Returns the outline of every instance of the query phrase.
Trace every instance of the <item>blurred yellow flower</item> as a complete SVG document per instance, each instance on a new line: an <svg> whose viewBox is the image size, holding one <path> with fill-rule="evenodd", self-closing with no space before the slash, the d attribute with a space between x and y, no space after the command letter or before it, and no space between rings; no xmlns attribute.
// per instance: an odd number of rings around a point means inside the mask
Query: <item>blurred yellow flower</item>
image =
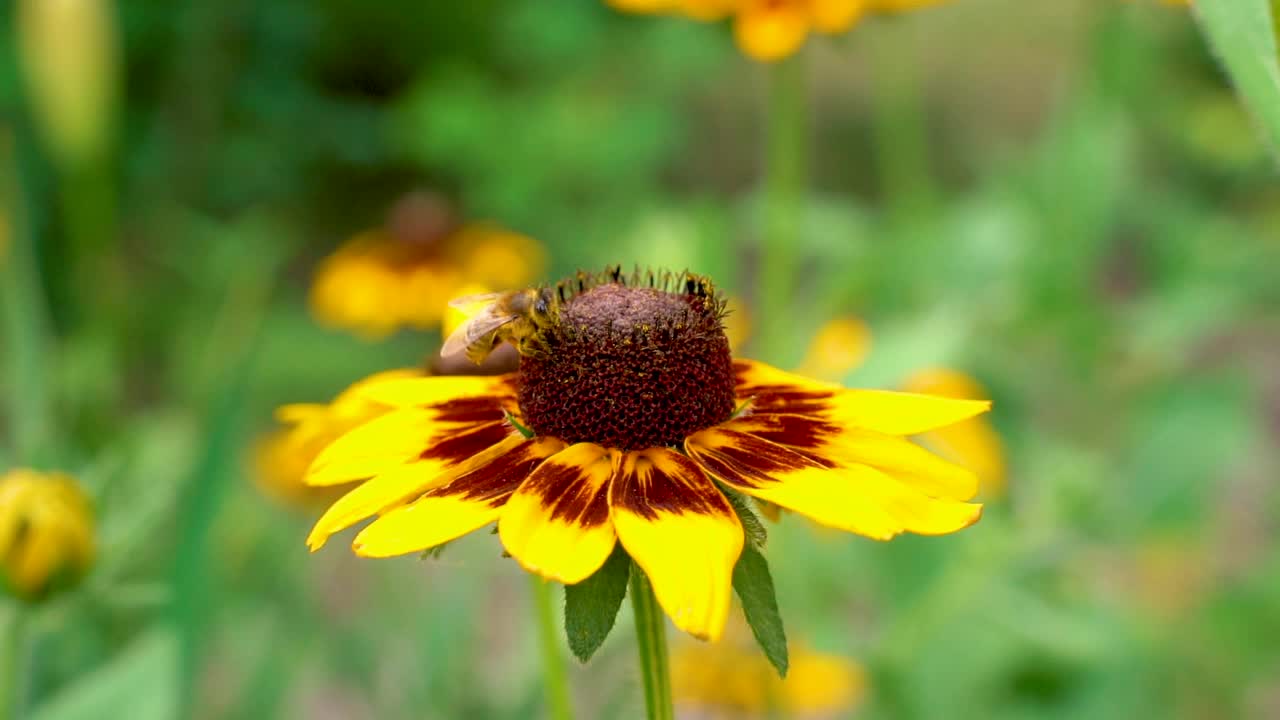
<svg viewBox="0 0 1280 720"><path fill-rule="evenodd" d="M737 8L741 0L606 0L611 6L620 11L643 14L678 14L695 19L708 21L721 19L727 16Z"/></svg>
<svg viewBox="0 0 1280 720"><path fill-rule="evenodd" d="M678 14L701 20L715 20L734 14L734 32L737 43L744 53L758 60L769 62L782 59L796 52L804 43L810 33L836 34L848 31L867 13L889 13L906 11L938 4L945 0L607 0L614 8L628 12L655 14Z"/></svg>
<svg viewBox="0 0 1280 720"><path fill-rule="evenodd" d="M264 493L289 505L307 507L333 501L342 489L318 488L304 484L303 479L312 461L324 447L349 430L392 409L367 399L362 392L366 386L383 381L424 376L424 372L413 369L399 369L377 373L349 387L327 404L289 404L276 409L276 417L284 426L261 437L254 447L253 460L257 484Z"/></svg>
<svg viewBox="0 0 1280 720"><path fill-rule="evenodd" d="M15 595L28 600L37 600L61 585L78 579L89 567L95 554L95 537L94 522L88 499L73 478L63 473L43 473L27 469L14 469L0 477L0 578Z"/></svg>
<svg viewBox="0 0 1280 720"><path fill-rule="evenodd" d="M535 240L489 223L475 223L456 228L445 226L427 228L407 227L405 222L393 222L390 228L359 233L318 265L310 292L310 303L314 316L326 326L350 330L369 339L382 338L405 326L421 330L436 328L442 320L448 301L457 295L462 286L471 282L502 289L524 284L541 274L546 262L545 251Z"/></svg>
<svg viewBox="0 0 1280 720"><path fill-rule="evenodd" d="M1003 495L1006 488L1005 450L1002 440L986 416L973 418L923 434L919 439L946 457L971 470L979 477L979 493L989 498ZM959 371L936 368L915 373L906 380L904 389L909 392L972 400L987 400L990 396L977 380Z"/></svg>
<svg viewBox="0 0 1280 720"><path fill-rule="evenodd" d="M845 316L833 319L822 326L815 335L798 370L800 374L831 381L840 381L851 371L861 365L871 348L871 333L866 324L857 318Z"/></svg>
<svg viewBox="0 0 1280 720"><path fill-rule="evenodd" d="M700 710L713 718L844 716L862 702L867 692L866 672L858 663L843 657L815 652L798 644L791 649L790 666L786 679L781 679L760 652L749 644L745 630L736 630L739 622L731 626L730 638L738 638L713 644L684 642L673 648L671 663L674 699L677 704Z"/></svg>
<svg viewBox="0 0 1280 720"><path fill-rule="evenodd" d="M118 85L119 55L117 32L111 4L108 0L21 0L16 4L15 25L24 83L39 128L55 160L65 168L74 168L102 159L110 144Z"/></svg>

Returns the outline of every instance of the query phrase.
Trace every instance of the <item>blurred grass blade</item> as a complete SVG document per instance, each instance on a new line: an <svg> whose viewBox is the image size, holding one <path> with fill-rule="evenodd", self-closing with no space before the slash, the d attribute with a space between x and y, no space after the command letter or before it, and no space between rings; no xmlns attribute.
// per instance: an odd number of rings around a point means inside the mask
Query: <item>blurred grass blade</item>
<svg viewBox="0 0 1280 720"><path fill-rule="evenodd" d="M35 245L29 225L23 222L25 198L19 183L21 169L15 150L13 137L6 128L0 125L0 303L3 307L6 386L8 421L13 433L17 462L33 463L32 456L46 451L52 428L51 402L46 374L50 371L49 326L44 294L34 249Z"/></svg>
<svg viewBox="0 0 1280 720"><path fill-rule="evenodd" d="M117 655L103 667L81 677L30 715L32 720L98 720L102 718L127 718L131 720L168 720L179 717L176 692L177 684L175 675L177 650L172 634L161 630L151 630L134 641L130 647Z"/></svg>
<svg viewBox="0 0 1280 720"><path fill-rule="evenodd" d="M1280 60L1277 53L1276 25L1273 16L1276 2L1267 0L1195 0L1193 7L1200 26L1246 104L1250 108L1267 136L1274 151L1280 151Z"/></svg>
<svg viewBox="0 0 1280 720"><path fill-rule="evenodd" d="M195 684L207 630L218 603L212 568L212 529L230 481L239 468L240 437L249 389L250 374L261 339L261 327L279 265L290 248L277 245L280 254L253 252L249 248L270 248L269 239L278 235L272 224L250 216L245 224L225 227L215 239L242 250L232 254L239 260L227 269L222 306L213 319L206 356L212 361L200 384L205 391L195 396L205 401L204 441L187 481L178 516L179 535L174 549L172 618L178 631L180 675L179 697L181 717L190 717L195 703Z"/></svg>

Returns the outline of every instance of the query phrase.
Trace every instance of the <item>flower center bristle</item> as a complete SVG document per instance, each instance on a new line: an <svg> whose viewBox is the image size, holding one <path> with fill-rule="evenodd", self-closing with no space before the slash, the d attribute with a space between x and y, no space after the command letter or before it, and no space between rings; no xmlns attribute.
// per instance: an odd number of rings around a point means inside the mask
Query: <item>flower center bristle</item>
<svg viewBox="0 0 1280 720"><path fill-rule="evenodd" d="M721 321L724 305L704 278L685 274L655 276L651 274L622 277L617 271L599 276L579 276L573 291L564 289L574 284L561 284L557 290L561 299L554 325L545 332L545 351L521 357L518 400L523 419L536 434L552 436L568 442L591 442L625 450L677 445L688 435L726 420L735 409L734 381L730 351Z"/></svg>

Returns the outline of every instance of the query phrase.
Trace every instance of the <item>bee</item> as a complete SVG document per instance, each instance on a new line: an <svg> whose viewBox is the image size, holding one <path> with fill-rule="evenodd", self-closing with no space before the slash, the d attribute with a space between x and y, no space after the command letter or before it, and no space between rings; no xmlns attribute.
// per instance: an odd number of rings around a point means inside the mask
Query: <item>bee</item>
<svg viewBox="0 0 1280 720"><path fill-rule="evenodd" d="M511 342L521 354L527 354L541 346L540 332L554 324L554 293L548 288L532 289L465 296L452 301L448 304L463 311L470 317L445 340L440 355L445 358L464 351L468 359L478 365L503 341Z"/></svg>

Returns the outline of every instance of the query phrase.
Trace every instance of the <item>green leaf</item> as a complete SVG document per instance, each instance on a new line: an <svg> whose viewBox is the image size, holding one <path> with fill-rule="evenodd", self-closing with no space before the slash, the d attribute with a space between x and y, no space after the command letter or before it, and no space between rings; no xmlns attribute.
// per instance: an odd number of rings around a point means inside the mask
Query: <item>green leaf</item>
<svg viewBox="0 0 1280 720"><path fill-rule="evenodd" d="M726 497L738 515L743 526L746 537L750 544L758 550L763 550L767 540L767 530L746 496L724 485L717 483L717 486Z"/></svg>
<svg viewBox="0 0 1280 720"><path fill-rule="evenodd" d="M178 716L178 645L173 633L154 630L135 641L130 647L102 668L83 677L40 707L32 715L32 720L95 720L99 718L128 718L132 720L167 720Z"/></svg>
<svg viewBox="0 0 1280 720"><path fill-rule="evenodd" d="M1280 150L1280 60L1277 53L1276 23L1272 15L1274 4L1268 0L1195 0L1193 7L1200 26L1246 104L1252 111L1271 143L1273 150Z"/></svg>
<svg viewBox="0 0 1280 720"><path fill-rule="evenodd" d="M590 577L580 583L565 586L565 629L571 651L582 662L587 662L603 643L614 626L617 615L627 590L631 565L631 560L619 543L604 565Z"/></svg>
<svg viewBox="0 0 1280 720"><path fill-rule="evenodd" d="M773 581L765 557L749 542L744 548L733 572L733 586L742 603L745 616L759 645L780 676L785 678L789 662L787 643L782 620L778 609Z"/></svg>

